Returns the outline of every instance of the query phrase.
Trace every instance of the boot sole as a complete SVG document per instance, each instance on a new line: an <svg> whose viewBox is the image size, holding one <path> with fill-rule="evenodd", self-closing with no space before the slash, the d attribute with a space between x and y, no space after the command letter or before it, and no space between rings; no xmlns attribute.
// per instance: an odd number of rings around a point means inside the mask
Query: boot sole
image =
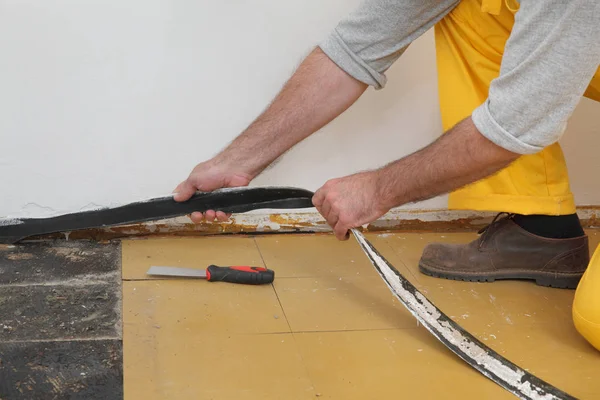
<svg viewBox="0 0 600 400"><path fill-rule="evenodd" d="M535 281L536 285L547 287L567 289L576 289L584 273L568 274L563 274L544 272L510 271L511 272L499 272L480 274L470 274L450 273L438 270L421 262L419 262L419 269L423 274L434 277L460 281L477 282L493 282L497 280L522 280Z"/></svg>

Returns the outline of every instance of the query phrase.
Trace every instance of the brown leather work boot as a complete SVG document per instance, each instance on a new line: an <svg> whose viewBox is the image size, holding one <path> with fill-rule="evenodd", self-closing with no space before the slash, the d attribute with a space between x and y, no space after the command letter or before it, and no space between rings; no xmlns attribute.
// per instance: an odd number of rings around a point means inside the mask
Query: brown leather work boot
<svg viewBox="0 0 600 400"><path fill-rule="evenodd" d="M462 245L433 243L428 245L423 252L419 265L420 271L431 276L449 279L469 281L492 282L498 279L536 280L537 285L575 289L589 262L589 248L587 236L565 239L551 239L538 236L524 230L512 220L512 214L498 220L499 214L492 223L482 230L479 238L471 243Z"/></svg>

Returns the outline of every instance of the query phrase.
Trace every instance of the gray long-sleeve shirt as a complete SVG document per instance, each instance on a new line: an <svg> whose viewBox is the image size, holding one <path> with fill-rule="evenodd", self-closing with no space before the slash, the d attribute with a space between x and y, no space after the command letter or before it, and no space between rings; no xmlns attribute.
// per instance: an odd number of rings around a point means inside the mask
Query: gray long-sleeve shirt
<svg viewBox="0 0 600 400"><path fill-rule="evenodd" d="M486 101L473 111L472 118L479 131L491 141L508 150L521 154L532 154L559 140L565 130L567 121L578 104L600 63L600 0L521 0L515 19L514 27L506 44L499 77L492 81ZM358 8L339 23L332 33L320 44L320 48L341 68L358 80L379 89L384 88L386 81L385 72L402 54L409 44L428 30L459 4L460 0L365 0Z"/></svg>

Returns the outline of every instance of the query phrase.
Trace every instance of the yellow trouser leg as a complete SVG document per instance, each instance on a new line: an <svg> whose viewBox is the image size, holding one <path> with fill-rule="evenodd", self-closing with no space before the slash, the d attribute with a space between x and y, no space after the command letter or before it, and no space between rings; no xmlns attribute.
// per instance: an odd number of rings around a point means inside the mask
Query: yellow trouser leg
<svg viewBox="0 0 600 400"><path fill-rule="evenodd" d="M600 350L600 246L598 246L586 271L576 290L572 311L573 319L576 328L581 335L597 349ZM584 96L600 102L600 69L598 69Z"/></svg>
<svg viewBox="0 0 600 400"><path fill-rule="evenodd" d="M599 245L576 291L573 307L573 318L576 328L582 336L588 340L596 349L600 350L600 247ZM600 69L599 67L584 96L600 102Z"/></svg>
<svg viewBox="0 0 600 400"><path fill-rule="evenodd" d="M471 114L474 109L486 100L490 83L499 73L504 46L514 23L514 15L507 7L502 7L499 15L492 15L481 11L481 0L463 0L460 4L435 27L440 101L443 126L445 131ZM525 214L565 215L575 213L575 204L569 185L566 163L560 146L555 144L536 154L524 156L497 174L451 193L449 200L449 208L485 211L501 211Z"/></svg>
<svg viewBox="0 0 600 400"><path fill-rule="evenodd" d="M600 351L600 245L596 251L576 291L573 307L573 318L575 326L579 333L591 343L596 348Z"/></svg>
<svg viewBox="0 0 600 400"><path fill-rule="evenodd" d="M500 6L503 0L485 0L488 5L494 3L501 9L498 15L482 12L480 0L462 0L458 7L435 26L440 101L443 126L445 131L470 115L475 108L485 101L491 81L498 76L505 43L514 24L514 14L506 7ZM575 213L574 197L570 191L566 164L560 146L555 144L536 154L524 156L508 167L493 176L456 191L450 195L449 209L470 209L484 211L501 211L528 214L562 215ZM577 289L573 306L573 317L576 328L593 346L600 350L600 246ZM600 102L600 68L584 95Z"/></svg>
<svg viewBox="0 0 600 400"><path fill-rule="evenodd" d="M599 245L576 291L573 307L573 317L576 328L596 349L600 350L600 247ZM600 69L599 67L586 92L585 96L600 103Z"/></svg>

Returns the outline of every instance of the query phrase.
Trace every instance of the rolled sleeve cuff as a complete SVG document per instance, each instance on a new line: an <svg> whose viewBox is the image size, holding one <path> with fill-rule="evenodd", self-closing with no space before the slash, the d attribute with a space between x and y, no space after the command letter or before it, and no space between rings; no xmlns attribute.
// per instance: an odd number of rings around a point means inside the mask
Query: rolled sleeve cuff
<svg viewBox="0 0 600 400"><path fill-rule="evenodd" d="M541 147L529 144L522 141L507 131L494 119L489 110L489 100L485 100L487 101L473 111L472 116L473 123L482 135L497 145L511 152L524 155L527 154L534 154L544 149Z"/></svg>
<svg viewBox="0 0 600 400"><path fill-rule="evenodd" d="M372 68L363 60L351 50L336 31L333 31L319 46L324 53L338 66L347 73L356 79L368 85L372 86L376 89L382 89L385 85L387 81L385 75L380 73Z"/></svg>

